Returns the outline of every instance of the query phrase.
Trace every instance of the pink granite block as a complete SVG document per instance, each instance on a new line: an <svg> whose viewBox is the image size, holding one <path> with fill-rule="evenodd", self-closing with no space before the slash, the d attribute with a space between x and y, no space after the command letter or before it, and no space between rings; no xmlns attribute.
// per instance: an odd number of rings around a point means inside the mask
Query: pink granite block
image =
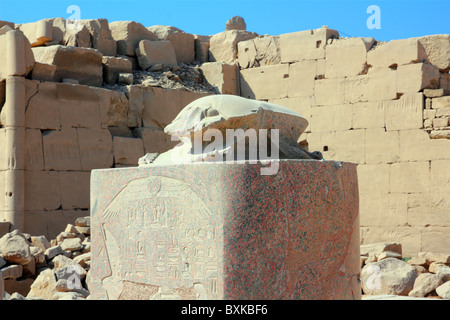
<svg viewBox="0 0 450 320"><path fill-rule="evenodd" d="M329 161L281 160L277 175L260 175L261 165L245 163L204 163L173 166L155 166L115 169L93 170L91 177L91 230L92 250L90 291L92 299L351 299L361 299L360 282L358 196L356 164Z"/></svg>

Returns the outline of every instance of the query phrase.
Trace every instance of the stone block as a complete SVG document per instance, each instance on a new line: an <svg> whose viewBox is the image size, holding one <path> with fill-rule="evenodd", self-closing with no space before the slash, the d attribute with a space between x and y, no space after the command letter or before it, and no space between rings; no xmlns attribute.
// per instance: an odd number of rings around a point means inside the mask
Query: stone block
<svg viewBox="0 0 450 320"><path fill-rule="evenodd" d="M33 93L32 97L28 101L28 107L26 108L25 119L25 124L27 128L40 129L46 130L47 129L51 129L55 130L61 127L58 101L57 94L56 83L48 82L39 83L39 89L37 89L36 83L32 81L26 81L27 88L26 91L32 91ZM36 90L31 90L32 86L36 86Z"/></svg>
<svg viewBox="0 0 450 320"><path fill-rule="evenodd" d="M311 150L316 150L322 152L324 159L329 160L337 159L336 157L335 136L335 132L322 132L316 133L312 132L307 135L308 148L311 152Z"/></svg>
<svg viewBox="0 0 450 320"><path fill-rule="evenodd" d="M44 19L39 21L30 23L25 23L20 25L18 29L23 32L28 39L32 47L43 46L48 42L52 41L53 22Z"/></svg>
<svg viewBox="0 0 450 320"><path fill-rule="evenodd" d="M31 79L33 80L46 81L55 81L56 77L56 72L57 66L55 65L47 64L36 62L31 73Z"/></svg>
<svg viewBox="0 0 450 320"><path fill-rule="evenodd" d="M100 128L100 120L99 99L97 91L88 86L57 83L56 86L60 117L62 128L75 128L79 127L88 128Z"/></svg>
<svg viewBox="0 0 450 320"><path fill-rule="evenodd" d="M439 86L440 88L444 88L445 90L450 91L450 74L446 73L441 73L441 76L439 82Z"/></svg>
<svg viewBox="0 0 450 320"><path fill-rule="evenodd" d="M201 62L209 62L209 58L210 36L208 36L194 35L195 55L195 60Z"/></svg>
<svg viewBox="0 0 450 320"><path fill-rule="evenodd" d="M117 54L120 55L135 56L135 50L138 46L141 40L147 40L154 41L158 40L157 36L152 32L148 30L142 24L132 21L117 21L109 23L109 27L113 38L117 43Z"/></svg>
<svg viewBox="0 0 450 320"><path fill-rule="evenodd" d="M315 86L314 90L315 104L316 106L333 105L340 105L344 103L344 94L345 80L336 78L334 79L321 79L315 80Z"/></svg>
<svg viewBox="0 0 450 320"><path fill-rule="evenodd" d="M344 84L344 103L352 103L365 102L369 100L369 76L365 75L358 75L356 76L350 76L346 77Z"/></svg>
<svg viewBox="0 0 450 320"><path fill-rule="evenodd" d="M66 46L82 47L87 48L91 48L91 35L88 28L84 25L81 25L83 26L72 28L67 28L65 34L64 32L64 36L62 44Z"/></svg>
<svg viewBox="0 0 450 320"><path fill-rule="evenodd" d="M74 128L66 128L60 131L51 130L43 132L42 136L44 155L45 170L71 170L80 171L81 169L80 154L77 136L77 130Z"/></svg>
<svg viewBox="0 0 450 320"><path fill-rule="evenodd" d="M290 64L288 72L289 72L288 77L288 97L299 97L312 96L314 93L314 86L317 68L315 60L307 60L299 62Z"/></svg>
<svg viewBox="0 0 450 320"><path fill-rule="evenodd" d="M209 61L212 62L220 61L225 62L229 62L233 63L237 59L238 51L238 43L242 41L248 40L254 38L258 36L256 33L244 31L245 30L229 30L214 35L210 37L209 57Z"/></svg>
<svg viewBox="0 0 450 320"><path fill-rule="evenodd" d="M366 148L365 141L365 129L357 129L359 130L337 131L335 133L335 147L336 153L335 158L341 161L347 161L356 163L360 164L365 163L365 153Z"/></svg>
<svg viewBox="0 0 450 320"><path fill-rule="evenodd" d="M428 98L435 98L444 96L445 93L447 93L445 89L441 88L439 89L424 89L423 92L424 96Z"/></svg>
<svg viewBox="0 0 450 320"><path fill-rule="evenodd" d="M267 35L263 36L260 36L249 40L238 42L238 60L240 68L243 69L262 66L278 64L281 62L280 55L280 51L279 36L274 36Z"/></svg>
<svg viewBox="0 0 450 320"><path fill-rule="evenodd" d="M418 38L419 42L423 45L427 56L428 61L432 64L438 67L442 73L447 73L450 69L450 58L448 54L450 50L450 34L440 34L436 35L425 36Z"/></svg>
<svg viewBox="0 0 450 320"><path fill-rule="evenodd" d="M349 104L345 105L331 106L311 107L311 120L310 124L311 132L316 132L337 131L348 130L352 128L352 124L353 106Z"/></svg>
<svg viewBox="0 0 450 320"><path fill-rule="evenodd" d="M284 106L294 111L300 115L308 121L308 125L305 130L305 132L311 132L311 113L312 109L311 106L312 96L307 96L305 97L288 98L269 100L270 103L272 103Z"/></svg>
<svg viewBox="0 0 450 320"><path fill-rule="evenodd" d="M192 63L195 59L195 50L194 35L185 32L175 27L169 26L155 25L157 26L152 26L147 29L153 32L157 36L159 40L166 40L170 41L174 49L177 61L184 63Z"/></svg>
<svg viewBox="0 0 450 320"><path fill-rule="evenodd" d="M73 79L77 80L81 84L92 86L101 86L103 81L102 70L102 55L97 49L73 47L67 47L59 45L55 45L53 46L32 48L34 56L36 61L45 64L56 65L55 81L60 81L65 78Z"/></svg>
<svg viewBox="0 0 450 320"><path fill-rule="evenodd" d="M165 133L162 129L141 127L136 129L135 128L135 132L136 136L142 139L145 153L162 153L167 151L171 149L181 142L171 140L171 136Z"/></svg>
<svg viewBox="0 0 450 320"><path fill-rule="evenodd" d="M439 71L437 67L429 64L423 63L419 63L407 65L399 66L397 70L397 93L413 93L418 92L424 89L433 89L438 88L439 84L439 79L440 75Z"/></svg>
<svg viewBox="0 0 450 320"><path fill-rule="evenodd" d="M3 21L0 20L0 28L5 27L3 26L8 26L12 29L16 28L15 27L15 24L13 22Z"/></svg>
<svg viewBox="0 0 450 320"><path fill-rule="evenodd" d="M387 195L389 188L389 164L379 163L381 164L364 164L358 165L357 171L358 175L358 183L359 191L360 195L367 194L380 194Z"/></svg>
<svg viewBox="0 0 450 320"><path fill-rule="evenodd" d="M443 160L450 159L450 140L444 139L431 139L430 135L425 131L416 129L417 130L404 130L400 131L400 161L416 161L439 160Z"/></svg>
<svg viewBox="0 0 450 320"><path fill-rule="evenodd" d="M366 158L365 156L366 163L394 163L400 160L400 136L398 131L388 131L386 132L384 128L375 128L373 129L366 129L366 134L365 139L366 145Z"/></svg>
<svg viewBox="0 0 450 320"><path fill-rule="evenodd" d="M290 63L298 61L316 59L321 59L325 58L325 49L328 39L336 38L340 37L338 31L330 29L324 27L319 29L302 31L298 32L284 34L280 35L280 49L281 63Z"/></svg>
<svg viewBox="0 0 450 320"><path fill-rule="evenodd" d="M82 171L88 171L94 169L105 168L109 168L113 166L112 139L111 135L108 129L93 129L77 128L77 135L80 148L79 153L80 153L81 167Z"/></svg>
<svg viewBox="0 0 450 320"><path fill-rule="evenodd" d="M153 87L155 88L146 88L144 92L144 109L142 115L143 126L164 129L167 125L171 123L182 109L191 102L199 98L206 96L208 94L202 93L198 93L185 91L171 90Z"/></svg>
<svg viewBox="0 0 450 320"><path fill-rule="evenodd" d="M92 19L88 20L81 20L77 21L81 26L85 26L88 30L90 34L90 38L92 39L92 48L96 49L106 56L116 56L117 50L117 46L116 42L113 38L107 19Z"/></svg>
<svg viewBox="0 0 450 320"><path fill-rule="evenodd" d="M449 118L447 117L443 117L441 118L435 118L432 123L434 128L440 128L447 127L449 123ZM450 116L450 107L448 113ZM441 111L442 109L438 110Z"/></svg>
<svg viewBox="0 0 450 320"><path fill-rule="evenodd" d="M25 134L25 139L26 143L25 150L25 170L44 170L44 160L43 153L42 138L41 131L37 129L26 129Z"/></svg>
<svg viewBox="0 0 450 320"><path fill-rule="evenodd" d="M326 55L326 68L325 77L328 78L355 76L365 73L367 68L366 64L367 60L367 52L372 46L374 42L374 38L366 38L354 37L356 38L338 39L325 47Z"/></svg>
<svg viewBox="0 0 450 320"><path fill-rule="evenodd" d="M432 108L435 109L450 108L450 96L442 96L444 97L434 98L432 100Z"/></svg>
<svg viewBox="0 0 450 320"><path fill-rule="evenodd" d="M34 58L30 43L21 30L8 30L9 26L4 26L2 31L7 31L2 34L0 32L0 46L2 49L0 52L0 70L0 81L7 78L9 76L27 76L32 69L35 63L35 58ZM8 61L11 63L4 63Z"/></svg>
<svg viewBox="0 0 450 320"><path fill-rule="evenodd" d="M367 63L374 68L385 68L389 67L394 68L404 65L426 61L427 55L422 43L416 38L412 38L410 39L393 40L391 41L377 46L372 50L369 51L367 55Z"/></svg>
<svg viewBox="0 0 450 320"><path fill-rule="evenodd" d="M61 193L62 209L85 209L89 208L90 199L89 195L90 189L90 172L62 171L58 172L59 178L59 182Z"/></svg>
<svg viewBox="0 0 450 320"><path fill-rule="evenodd" d="M386 131L412 129L418 129L423 127L424 98L422 93L413 93L402 95L399 100L381 102L384 108L385 114Z"/></svg>
<svg viewBox="0 0 450 320"><path fill-rule="evenodd" d="M133 85L134 81L134 78L133 73L119 73L118 76L118 84L121 85Z"/></svg>
<svg viewBox="0 0 450 320"><path fill-rule="evenodd" d="M333 162L282 160L277 178L260 175L260 165L222 164L213 167L204 165L146 167L115 170L94 171L92 181L94 208L91 217L92 242L90 280L91 299L170 299L174 298L207 299L360 299L360 288L356 277L360 270L356 167L346 163L339 167ZM216 179L217 174L236 177L231 184L220 179ZM111 277L116 271L118 261L122 261L119 277ZM249 189L248 180L251 175L252 185L258 187ZM124 233L123 226L127 223L130 227ZM285 288L292 281L292 289ZM120 183L111 184L111 178ZM345 235L336 238L336 232ZM299 275L291 279L292 274ZM271 209L265 212L268 205Z"/></svg>
<svg viewBox="0 0 450 320"><path fill-rule="evenodd" d="M58 209L61 205L61 190L60 183L57 172L51 171L25 171L25 188L24 203L25 210L49 210L47 211Z"/></svg>
<svg viewBox="0 0 450 320"><path fill-rule="evenodd" d="M25 297L29 293L30 289L30 286L33 284L34 280L33 278L26 278L22 279L9 279L4 281L5 287L5 292L11 293L11 297L16 293L20 294Z"/></svg>
<svg viewBox="0 0 450 320"><path fill-rule="evenodd" d="M447 252L450 245L450 239L445 235L448 235L450 231L450 227L446 226L442 227L432 227L424 228L422 232L422 251Z"/></svg>
<svg viewBox="0 0 450 320"><path fill-rule="evenodd" d="M419 192L425 193L429 191L430 185L430 166L429 162L406 162L404 163L395 163L391 165L390 170L390 192L397 193L421 193Z"/></svg>
<svg viewBox="0 0 450 320"><path fill-rule="evenodd" d="M450 217L448 214L449 200L447 196L448 190L445 194L446 185L440 184L435 184L432 179L431 184L436 187L433 188L437 193L432 192L422 193L414 193L408 194L407 202L408 212L408 224L418 227L441 226L448 226L450 223ZM432 160L431 174L433 177L433 161Z"/></svg>
<svg viewBox="0 0 450 320"><path fill-rule="evenodd" d="M125 92L128 99L127 125L127 127L140 127L142 123L142 114L144 107L144 91L142 87L138 85L131 85L126 87L126 91Z"/></svg>
<svg viewBox="0 0 450 320"><path fill-rule="evenodd" d="M240 86L241 96L247 98L259 100L266 99L275 99L286 98L288 95L289 71L289 65L285 64L281 65L267 66L256 68L241 70L240 75Z"/></svg>
<svg viewBox="0 0 450 320"><path fill-rule="evenodd" d="M21 277L23 272L23 266L21 265L14 265L14 264L2 268L1 271L3 280L11 279L14 280Z"/></svg>
<svg viewBox="0 0 450 320"><path fill-rule="evenodd" d="M355 129L361 129L365 128L369 129L374 128L385 128L385 117L384 104L377 102L362 102L353 104L353 114L352 127Z"/></svg>
<svg viewBox="0 0 450 320"><path fill-rule="evenodd" d="M139 62L139 65L142 70L146 70L153 65L158 64L165 64L171 66L176 66L177 62L176 55L173 46L171 42L167 40L156 41L142 40L136 49L136 55Z"/></svg>
<svg viewBox="0 0 450 320"><path fill-rule="evenodd" d="M102 89L95 89L99 97L99 106L101 123L102 127L127 127L128 123L129 103L125 92L114 91L110 90Z"/></svg>
<svg viewBox="0 0 450 320"><path fill-rule="evenodd" d="M368 101L380 101L397 99L397 92L399 92L397 88L397 70L393 70L389 69L377 68L369 71L367 75L369 77L368 86Z"/></svg>
<svg viewBox="0 0 450 320"><path fill-rule="evenodd" d="M217 94L230 94L239 95L240 86L239 85L239 72L238 65L236 64L221 62L208 62L202 64L200 68L205 79L209 84L213 86Z"/></svg>
<svg viewBox="0 0 450 320"><path fill-rule="evenodd" d="M118 78L120 73L132 73L132 64L130 60L124 58L118 57L107 56L103 56L102 60L103 66L103 81L110 85L118 83Z"/></svg>
<svg viewBox="0 0 450 320"><path fill-rule="evenodd" d="M385 193L383 194L360 194L360 216L361 226L380 227L404 226L407 222L407 194L389 194Z"/></svg>
<svg viewBox="0 0 450 320"><path fill-rule="evenodd" d="M132 165L136 166L140 157L144 156L145 152L144 151L143 143L142 139L138 138L113 137L113 145L114 163L121 165Z"/></svg>

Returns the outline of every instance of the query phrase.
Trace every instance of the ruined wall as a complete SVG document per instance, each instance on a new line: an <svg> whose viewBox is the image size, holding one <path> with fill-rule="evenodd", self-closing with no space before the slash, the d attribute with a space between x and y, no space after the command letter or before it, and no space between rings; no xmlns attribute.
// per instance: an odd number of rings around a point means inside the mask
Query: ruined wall
<svg viewBox="0 0 450 320"><path fill-rule="evenodd" d="M9 27L20 29L28 39L34 61L18 76L25 77L25 123L24 198L25 232L52 237L76 216L86 216L89 209L89 176L92 169L136 165L139 157L148 152L163 152L175 144L162 130L186 104L206 94L238 94L244 97L272 102L289 107L306 118L310 123L300 142L311 151L320 150L326 158L357 163L360 195L361 241L365 243L396 240L402 243L405 254L423 251L446 251L449 245L450 217L449 207L450 157L449 96L450 84L449 69L450 35L441 35L380 43L370 38L340 38L337 31L324 28L274 36L261 36L241 28L230 29L213 36L190 35L174 27L156 26L147 28L131 20L108 23L105 19L82 20L80 29L69 29L64 19L56 18L39 21L40 26L0 24L0 47ZM4 81L8 75L0 62L0 106L4 103L8 85ZM4 180L8 169L7 156L3 154L0 181ZM5 145L7 124L2 118L0 145Z"/></svg>

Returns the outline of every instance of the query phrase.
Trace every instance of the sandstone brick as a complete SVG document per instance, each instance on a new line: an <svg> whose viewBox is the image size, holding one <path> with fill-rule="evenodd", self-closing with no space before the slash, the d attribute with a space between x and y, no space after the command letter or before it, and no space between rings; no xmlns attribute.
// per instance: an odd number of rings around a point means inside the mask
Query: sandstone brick
<svg viewBox="0 0 450 320"><path fill-rule="evenodd" d="M313 107L311 109L311 132L315 132L336 131L348 130L352 128L352 117L353 109L352 105L346 105L331 106Z"/></svg>
<svg viewBox="0 0 450 320"><path fill-rule="evenodd" d="M360 164L365 162L365 132L364 128L359 130L337 131L336 130L335 135L336 160L352 162Z"/></svg>
<svg viewBox="0 0 450 320"><path fill-rule="evenodd" d="M450 139L450 130L440 130L436 131L431 131L430 136L431 139Z"/></svg>
<svg viewBox="0 0 450 320"><path fill-rule="evenodd" d="M44 129L60 129L61 126L58 102L57 97L56 83L47 82L39 83L39 88L35 95L28 101L28 107L26 108L25 123L27 128ZM34 84L34 82L26 81L27 86Z"/></svg>
<svg viewBox="0 0 450 320"><path fill-rule="evenodd" d="M329 38L339 38L339 33L335 30L324 28L319 29L302 31L298 32L284 34L280 35L280 47L281 63L289 63L304 60L325 58L325 46Z"/></svg>
<svg viewBox="0 0 450 320"><path fill-rule="evenodd" d="M138 59L140 68L143 70L146 70L155 64L164 64L172 66L177 66L177 61L175 51L171 42L167 40L156 41L142 40L136 49L136 55Z"/></svg>
<svg viewBox="0 0 450 320"><path fill-rule="evenodd" d="M308 147L309 150L316 150L322 152L324 159L329 160L339 160L336 156L335 136L335 132L322 132L316 133L312 132L307 135Z"/></svg>
<svg viewBox="0 0 450 320"><path fill-rule="evenodd" d="M58 209L61 205L61 190L57 172L51 171L25 171L25 210L53 210Z"/></svg>
<svg viewBox="0 0 450 320"><path fill-rule="evenodd" d="M135 50L138 46L141 40L149 40L154 41L158 40L157 36L152 32L148 30L142 24L132 21L117 21L109 23L109 27L113 38L117 43L117 54L120 55L135 56Z"/></svg>
<svg viewBox="0 0 450 320"><path fill-rule="evenodd" d="M402 93L411 93L418 92L424 89L429 88L433 89L438 87L439 83L439 79L440 75L437 67L429 64L423 63L413 64L400 66L397 70L397 92Z"/></svg>
<svg viewBox="0 0 450 320"><path fill-rule="evenodd" d="M344 86L344 102L348 103L352 103L365 102L369 100L369 77L366 75L359 75L357 76L350 76L345 79Z"/></svg>
<svg viewBox="0 0 450 320"><path fill-rule="evenodd" d="M289 67L286 63L282 65L267 66L256 68L241 70L240 75L240 84L241 96L247 98L260 100L263 99L276 99L288 97Z"/></svg>
<svg viewBox="0 0 450 320"><path fill-rule="evenodd" d="M92 86L101 86L103 81L102 70L102 54L97 50L89 48L67 47L59 45L33 48L33 53L36 61L45 64L56 65L55 81L60 81L65 78L73 79L77 80L81 84Z"/></svg>
<svg viewBox="0 0 450 320"><path fill-rule="evenodd" d="M222 62L210 62L208 63L203 63L201 66L201 70L204 77L207 82L213 86L217 93L224 94L230 94L239 95L239 70L237 64L226 63Z"/></svg>
<svg viewBox="0 0 450 320"><path fill-rule="evenodd" d="M208 36L194 35L195 55L195 60L201 62L205 62L209 61L209 54L210 40L210 36Z"/></svg>
<svg viewBox="0 0 450 320"><path fill-rule="evenodd" d="M431 119L435 118L436 114L436 110L432 110L426 109L427 110L423 110L423 116L424 120L433 120Z"/></svg>
<svg viewBox="0 0 450 320"><path fill-rule="evenodd" d="M380 101L397 99L397 92L399 92L397 88L397 70L386 69L380 68L377 68L369 71L367 75L369 77L368 86L368 101Z"/></svg>
<svg viewBox="0 0 450 320"><path fill-rule="evenodd" d="M74 128L78 127L89 128L100 128L99 98L96 91L87 86L63 84L56 84L57 96L62 128Z"/></svg>
<svg viewBox="0 0 450 320"><path fill-rule="evenodd" d="M440 88L444 88L445 90L450 91L450 74L446 73L441 73L441 76L439 82L439 86Z"/></svg>
<svg viewBox="0 0 450 320"><path fill-rule="evenodd" d="M44 155L45 170L73 170L77 171L81 170L80 155L76 128L67 128L60 131L51 130L43 132L42 136Z"/></svg>
<svg viewBox="0 0 450 320"><path fill-rule="evenodd" d="M68 46L80 47L89 48L91 47L91 35L88 28L83 25L78 28L67 28L64 34L64 37L62 43L63 45Z"/></svg>
<svg viewBox="0 0 450 320"><path fill-rule="evenodd" d="M155 128L147 128L143 127L135 130L137 136L142 139L145 153L162 153L167 151L176 146L179 142L171 140L171 136L165 133L163 130Z"/></svg>
<svg viewBox="0 0 450 320"><path fill-rule="evenodd" d="M25 170L44 170L44 160L43 153L42 138L41 131L37 129L26 129L25 134L26 147L25 152Z"/></svg>
<svg viewBox="0 0 450 320"><path fill-rule="evenodd" d="M448 212L449 200L444 191L436 191L438 192L416 193L408 194L407 202L408 210L408 224L415 226L448 226L450 222L450 218ZM441 185L435 184L432 180L431 184L436 187L432 190L441 190L445 185L439 184Z"/></svg>
<svg viewBox="0 0 450 320"><path fill-rule="evenodd" d="M3 280L12 279L14 280L21 277L23 272L23 266L21 265L10 265L1 269L0 273L1 272Z"/></svg>
<svg viewBox="0 0 450 320"><path fill-rule="evenodd" d="M288 98L269 100L269 102L284 106L294 111L300 115L308 121L308 125L305 130L305 132L311 132L311 113L312 109L311 106L312 96L307 96L305 97Z"/></svg>
<svg viewBox="0 0 450 320"><path fill-rule="evenodd" d="M424 89L423 92L424 96L428 98L433 98L442 97L446 92L447 91L442 88L438 89Z"/></svg>
<svg viewBox="0 0 450 320"><path fill-rule="evenodd" d="M374 68L398 66L420 62L424 61L426 58L426 52L421 42L416 38L408 39L394 40L376 47L367 53L367 62Z"/></svg>
<svg viewBox="0 0 450 320"><path fill-rule="evenodd" d="M314 94L314 85L316 74L317 68L315 60L306 60L300 62L294 63L289 65L288 95L289 98L295 97L299 97L310 96Z"/></svg>
<svg viewBox="0 0 450 320"><path fill-rule="evenodd" d="M360 195L365 194L387 194L389 187L389 164L383 164L366 164L358 165L357 169L358 177L358 183L359 191Z"/></svg>
<svg viewBox="0 0 450 320"><path fill-rule="evenodd" d="M450 96L442 96L444 97L434 98L432 100L432 107L433 109L450 108Z"/></svg>
<svg viewBox="0 0 450 320"><path fill-rule="evenodd" d="M384 128L385 124L384 105L378 102L362 102L353 104L353 114L352 127L355 129L361 129L365 128L369 129L376 128Z"/></svg>
<svg viewBox="0 0 450 320"><path fill-rule="evenodd" d="M432 227L424 228L422 232L422 245L421 249L424 251L447 252L450 245L450 240L448 236L450 231L450 227L446 226L441 227Z"/></svg>
<svg viewBox="0 0 450 320"><path fill-rule="evenodd" d="M144 104L143 87L131 85L126 87L126 91L125 92L128 99L127 123L127 127L137 127L141 126L142 122L142 113L144 108Z"/></svg>
<svg viewBox="0 0 450 320"><path fill-rule="evenodd" d="M117 83L118 83L118 78L120 73L132 73L132 64L130 60L123 58L119 57L103 56L102 60L103 66L103 78L104 82L111 85Z"/></svg>
<svg viewBox="0 0 450 320"><path fill-rule="evenodd" d="M394 163L399 161L400 155L400 140L398 131L390 131L386 132L383 128L376 128L372 129L366 129L366 134L365 138L366 146L366 158L365 156L366 163Z"/></svg>
<svg viewBox="0 0 450 320"><path fill-rule="evenodd" d="M243 69L262 66L268 65L279 64L280 62L279 36L272 36L267 35L263 36L260 36L249 40L238 42L238 58L239 66Z"/></svg>
<svg viewBox="0 0 450 320"><path fill-rule="evenodd" d="M324 105L339 105L343 104L344 100L344 80L336 78L334 79L323 79L315 80L314 97L315 95L315 105L319 106Z"/></svg>
<svg viewBox="0 0 450 320"><path fill-rule="evenodd" d="M166 40L170 41L175 51L176 59L178 62L189 63L193 62L195 59L195 54L194 35L185 32L177 28L170 26L164 26L158 25L147 28L149 30L153 32L157 36L159 40Z"/></svg>
<svg viewBox="0 0 450 320"><path fill-rule="evenodd" d="M419 42L423 45L426 52L427 58L430 63L438 67L443 73L447 73L450 68L450 59L448 53L450 50L450 34L440 34L436 35L425 36L418 38Z"/></svg>
<svg viewBox="0 0 450 320"><path fill-rule="evenodd" d="M426 131L418 130L402 130L400 133L400 161L415 161L438 160L450 159L450 140L444 139L430 139L430 137Z"/></svg>
<svg viewBox="0 0 450 320"><path fill-rule="evenodd" d="M138 159L145 154L142 139L136 138L113 137L113 142L114 162L115 164L126 165L132 165L136 166L138 163Z"/></svg>
<svg viewBox="0 0 450 320"><path fill-rule="evenodd" d="M386 227L399 226L403 226L407 221L407 194L389 194L386 193L382 194L360 194L360 220L361 226L379 227L382 226Z"/></svg>
<svg viewBox="0 0 450 320"><path fill-rule="evenodd" d="M384 107L386 128L387 131L408 129L423 128L423 118L424 100L422 92L402 95L399 100L391 101L386 101L382 103Z"/></svg>
<svg viewBox="0 0 450 320"><path fill-rule="evenodd" d="M424 193L429 191L430 185L430 175L429 162L406 162L404 163L395 163L391 165L390 170L390 192L399 193L412 193L416 192L418 193L422 192Z"/></svg>
<svg viewBox="0 0 450 320"><path fill-rule="evenodd" d="M171 90L159 88L147 88L144 92L144 109L142 115L143 126L148 127L152 127L162 129L173 121L173 120L183 108L191 102L199 98L207 95L208 94L183 91Z"/></svg>
<svg viewBox="0 0 450 320"><path fill-rule="evenodd" d="M57 67L56 65L47 64L36 62L31 73L31 79L35 80L46 81L55 81L56 77L56 73Z"/></svg>
<svg viewBox="0 0 450 320"><path fill-rule="evenodd" d="M65 209L89 208L90 198L90 172L62 171L58 172L59 178L59 182L61 193L62 208Z"/></svg>
<svg viewBox="0 0 450 320"><path fill-rule="evenodd" d="M128 114L129 102L125 92L121 92L102 89L95 89L99 97L99 104L100 116L102 128L111 126L118 127L127 127L128 123Z"/></svg>
<svg viewBox="0 0 450 320"><path fill-rule="evenodd" d="M328 78L355 76L361 74L366 71L367 51L370 49L374 42L374 38L366 38L354 37L356 38L339 39L330 44L325 47L326 55L326 71L325 76Z"/></svg>
<svg viewBox="0 0 450 320"><path fill-rule="evenodd" d="M53 26L52 22L44 19L39 21L30 23L25 23L20 25L19 29L23 32L28 39L31 45L31 47L35 47L45 45L46 42L52 41L52 34Z"/></svg>
<svg viewBox="0 0 450 320"><path fill-rule="evenodd" d="M434 128L445 127L447 127L449 123L449 118L447 117L440 117L442 118L437 118L433 119L432 123ZM448 112L449 114L450 116L450 107ZM438 110L441 111L442 109Z"/></svg>
<svg viewBox="0 0 450 320"><path fill-rule="evenodd" d="M92 47L96 49L106 56L115 56L117 52L117 46L116 42L113 38L107 19L91 19L87 20L80 20L76 22L87 28L90 34L90 38L92 39Z"/></svg>
<svg viewBox="0 0 450 320"><path fill-rule="evenodd" d="M237 47L239 42L247 40L254 38L258 36L256 33L244 31L245 30L229 30L214 35L210 37L209 57L209 61L214 62L218 61L227 62L233 62L237 59L238 49Z"/></svg>
<svg viewBox="0 0 450 320"><path fill-rule="evenodd" d="M81 165L81 170L88 171L93 169L108 168L113 167L112 139L111 135L107 129L98 129L92 130L90 129L78 128L77 132L80 149Z"/></svg>

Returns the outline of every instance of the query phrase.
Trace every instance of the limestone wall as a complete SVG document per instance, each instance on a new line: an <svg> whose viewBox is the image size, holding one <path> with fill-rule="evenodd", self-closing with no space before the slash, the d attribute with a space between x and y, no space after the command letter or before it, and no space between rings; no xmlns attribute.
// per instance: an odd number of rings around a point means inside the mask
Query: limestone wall
<svg viewBox="0 0 450 320"><path fill-rule="evenodd" d="M147 27L133 21L82 20L78 28L71 28L61 17L22 25L0 22L0 66L0 99L1 113L0 144L6 151L0 155L0 182L0 221L10 218L10 199L7 195L11 171L23 181L23 202L14 209L23 212L25 232L53 237L75 217L88 215L90 169L137 165L137 158L148 152L163 152L175 144L162 130L186 104L208 93L236 94L249 98L268 101L289 107L309 120L309 126L299 142L311 151L321 151L325 158L358 163L360 197L361 243L396 240L402 243L405 254L423 251L443 251L450 246L450 199L446 196L450 191L450 118L449 34L380 43L371 38L340 38L338 32L327 27L274 36L262 36L241 28L227 30L212 36L190 35L174 27L160 26ZM8 111L16 100L9 98L7 77L23 78L23 120L19 125L8 123ZM14 28L19 33L25 37L21 46L10 46ZM19 140L10 139L8 128L20 128ZM21 167L12 165L10 160L18 155L17 150L22 150ZM13 48L25 48L19 59ZM10 141L24 141L16 146Z"/></svg>

